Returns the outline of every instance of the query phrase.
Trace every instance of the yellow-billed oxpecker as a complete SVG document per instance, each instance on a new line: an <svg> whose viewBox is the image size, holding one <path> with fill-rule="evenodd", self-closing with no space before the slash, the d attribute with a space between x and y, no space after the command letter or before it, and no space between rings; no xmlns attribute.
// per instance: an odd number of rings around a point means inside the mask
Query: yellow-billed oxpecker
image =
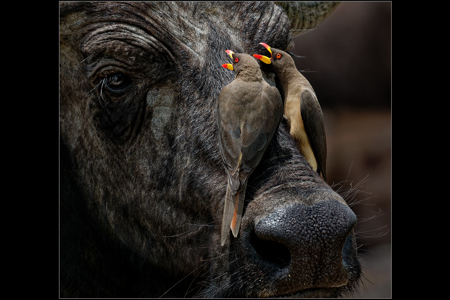
<svg viewBox="0 0 450 300"><path fill-rule="evenodd" d="M233 60L233 64L223 64L222 67L235 71L235 79L221 90L218 101L217 118L219 133L219 145L222 158L228 177L221 233L221 245L224 246L230 227L234 237L237 237L241 221L248 178L260 162L264 153L280 123L283 113L283 104L281 96L277 88L269 85L263 78L259 65L256 59L246 53L235 53L229 49L225 51Z"/></svg>
<svg viewBox="0 0 450 300"><path fill-rule="evenodd" d="M272 65L273 70L281 82L285 97L284 108L284 113L290 126L290 134L294 138L301 153L316 172L317 171L326 182L326 159L327 155L326 138L322 110L315 93L309 81L297 70L294 60L288 53L270 46L264 43L260 43L270 52L272 58L258 54L253 55L255 58L260 59L264 63Z"/></svg>

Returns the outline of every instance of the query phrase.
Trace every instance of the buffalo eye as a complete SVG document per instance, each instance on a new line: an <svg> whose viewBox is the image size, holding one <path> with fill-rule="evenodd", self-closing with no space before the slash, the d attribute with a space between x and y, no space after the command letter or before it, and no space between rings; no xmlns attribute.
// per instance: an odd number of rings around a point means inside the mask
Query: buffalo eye
<svg viewBox="0 0 450 300"><path fill-rule="evenodd" d="M126 91L126 89L130 86L131 82L131 79L125 75L120 73L115 73L117 74L113 74L106 77L104 83L104 87L110 92L114 94L120 94Z"/></svg>

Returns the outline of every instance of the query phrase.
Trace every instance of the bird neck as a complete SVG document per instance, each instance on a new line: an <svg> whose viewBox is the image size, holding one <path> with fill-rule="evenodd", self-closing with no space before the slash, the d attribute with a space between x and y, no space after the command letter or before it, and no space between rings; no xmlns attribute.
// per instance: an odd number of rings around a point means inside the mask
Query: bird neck
<svg viewBox="0 0 450 300"><path fill-rule="evenodd" d="M296 86L308 86L312 88L308 80L295 68L286 68L280 72L276 72L279 78L284 90L286 91L291 90ZM301 83L301 85L298 84Z"/></svg>
<svg viewBox="0 0 450 300"><path fill-rule="evenodd" d="M236 78L238 78L243 81L261 81L262 79L262 75L260 70L258 69L249 68L245 68L240 70L236 73Z"/></svg>

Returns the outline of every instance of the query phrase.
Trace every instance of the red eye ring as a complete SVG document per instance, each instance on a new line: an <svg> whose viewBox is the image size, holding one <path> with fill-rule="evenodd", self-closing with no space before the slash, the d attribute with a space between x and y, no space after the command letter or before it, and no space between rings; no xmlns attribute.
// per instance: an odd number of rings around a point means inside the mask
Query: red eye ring
<svg viewBox="0 0 450 300"><path fill-rule="evenodd" d="M239 58L236 57L235 60L236 64L239 60Z"/></svg>
<svg viewBox="0 0 450 300"><path fill-rule="evenodd" d="M277 55L276 53L276 58L280 59L281 58L281 54L279 52Z"/></svg>

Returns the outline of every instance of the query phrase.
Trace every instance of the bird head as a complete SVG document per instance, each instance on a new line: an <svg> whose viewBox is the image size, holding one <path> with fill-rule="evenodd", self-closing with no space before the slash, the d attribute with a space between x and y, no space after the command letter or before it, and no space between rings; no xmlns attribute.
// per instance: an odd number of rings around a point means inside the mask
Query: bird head
<svg viewBox="0 0 450 300"><path fill-rule="evenodd" d="M230 56L233 61L233 64L228 63L222 64L222 67L235 72L237 77L240 73L242 77L248 76L253 77L256 81L261 75L260 67L257 62L253 57L248 54L244 53L235 53L231 50L224 50Z"/></svg>
<svg viewBox="0 0 450 300"><path fill-rule="evenodd" d="M268 44L264 43L259 43L263 46L268 50L271 55L271 57L264 56L259 54L253 54L254 57L260 60L266 64L271 64L275 70L284 68L283 67L283 65L288 65L291 60L293 62L292 58L288 53L281 50L275 48L271 48Z"/></svg>

